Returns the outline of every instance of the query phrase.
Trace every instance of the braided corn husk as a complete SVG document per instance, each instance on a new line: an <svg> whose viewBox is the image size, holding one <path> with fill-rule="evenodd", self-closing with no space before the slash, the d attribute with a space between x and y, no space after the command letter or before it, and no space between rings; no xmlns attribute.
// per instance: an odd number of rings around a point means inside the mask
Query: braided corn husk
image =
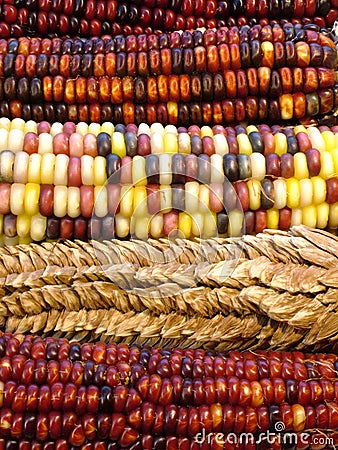
<svg viewBox="0 0 338 450"><path fill-rule="evenodd" d="M219 350L240 349L293 349L319 351L335 349L338 336L338 315L336 311L338 300L338 238L324 231L298 226L287 232L269 230L256 236L200 241L117 241L98 243L68 242L3 248L0 254L1 297L0 310L0 324L4 329L14 332L61 336L73 339L101 340L165 346L201 347Z"/></svg>

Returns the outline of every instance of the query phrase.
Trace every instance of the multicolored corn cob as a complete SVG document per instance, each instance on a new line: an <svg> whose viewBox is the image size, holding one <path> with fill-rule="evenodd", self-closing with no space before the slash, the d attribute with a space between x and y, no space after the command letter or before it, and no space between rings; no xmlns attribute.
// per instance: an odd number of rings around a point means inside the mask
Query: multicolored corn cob
<svg viewBox="0 0 338 450"><path fill-rule="evenodd" d="M187 238L200 236L205 237L258 233L267 228L287 230L290 226L301 224L321 228L336 228L338 224L338 128L305 128L300 126L283 130L279 127L228 127L177 129L171 126L164 128L162 124L133 126L87 124L38 124L15 119L12 123L3 118L0 122L1 151L0 156L0 195L1 233L10 238L19 237L22 241L64 238L124 238L130 235L142 238L180 235Z"/></svg>
<svg viewBox="0 0 338 450"><path fill-rule="evenodd" d="M327 439L329 449L336 443L338 423L336 384L337 355L267 352L261 351L240 353L216 354L200 350L191 350L130 347L124 344L81 344L61 339L6 334L0 337L0 374L1 394L0 447L8 449L16 448L20 444L19 449L41 448L65 450L74 446L84 449L115 449L172 448L191 449L198 448L203 436L220 434L225 439L231 432L235 437L249 432L254 442L246 444L245 449L260 449L256 442L260 433L293 432L298 439L308 433L309 444L322 433ZM224 448L222 444L214 441L213 449Z"/></svg>
<svg viewBox="0 0 338 450"><path fill-rule="evenodd" d="M4 56L8 53L14 56L21 54L25 56L45 54L48 56L70 54L76 55L87 54L101 54L126 52L126 53L178 48L187 49L203 46L227 44L238 44L249 43L257 40L261 43L267 41L274 43L284 43L290 41L295 43L302 41L312 44L317 44L334 48L333 42L337 39L329 30L312 24L305 26L295 25L287 21L271 25L262 25L235 27L220 27L214 30L209 29L205 30L200 29L191 31L152 34L148 35L142 34L125 36L121 35L113 37L108 35L86 39L77 37L71 38L48 38L34 37L30 38L24 37L16 39L0 39L0 54Z"/></svg>
<svg viewBox="0 0 338 450"><path fill-rule="evenodd" d="M0 115L11 119L22 118L27 121L32 120L39 122L43 121L54 122L88 122L103 123L107 121L128 124L136 123L138 125L145 122L152 124L158 122L187 127L192 123L201 126L205 125L226 124L233 125L239 122L253 122L258 123L267 122L271 124L283 122L287 125L299 123L308 126L312 125L316 126L325 125L333 126L337 124L337 117L333 113L337 104L336 88L317 91L304 97L304 94L287 94L281 105L278 100L252 96L245 99L241 99L207 102L192 102L188 103L174 102L151 104L136 104L129 102L122 104L103 103L81 104L52 103L36 104L24 103L18 100L0 102ZM283 118L281 114L281 107L283 111Z"/></svg>
<svg viewBox="0 0 338 450"><path fill-rule="evenodd" d="M158 36L124 38L119 37L103 40L56 39L52 40L36 39L11 40L0 45L0 97L0 112L4 117L54 121L78 121L138 123L147 122L187 126L190 121L199 125L229 123L245 121L274 123L308 119L330 115L338 102L335 72L338 63L337 50L334 43L328 35L311 29L299 29L295 35L293 27L263 27L249 33L247 29L243 33L235 28L202 33L197 37L192 33L177 34L174 38L166 34Z"/></svg>
<svg viewBox="0 0 338 450"><path fill-rule="evenodd" d="M63 124L59 122L52 123L28 121L16 118L11 121L3 116L0 120L0 153L5 150L15 153L23 151L29 154L37 153L42 154L47 153L62 154L81 157L82 155L99 156L107 156L112 153L121 157L146 156L152 154L175 153L211 156L215 154L224 156L228 153L235 155L240 154L249 155L256 152L272 158L280 157L287 153L291 156L299 152L304 153L309 150L314 149L320 152L334 152L338 146L338 127L305 127L300 125L286 128L276 125L271 127L265 124L259 125L228 127L219 126L209 127L192 125L188 128L183 127L177 128L171 125L165 127L159 123L150 125L143 123L138 126L134 124L125 125L106 122L101 125L97 123L88 124L83 122L76 124L69 122ZM280 169L276 168L277 172L272 172L279 176Z"/></svg>
<svg viewBox="0 0 338 450"><path fill-rule="evenodd" d="M23 1L19 0L14 2L4 2L0 11L0 37L7 38L11 36L36 35L44 36L50 34L66 35L97 36L104 34L136 34L158 30L182 30L206 27L211 28L228 24L248 24L254 24L256 19L269 19L285 18L306 23L311 20L321 26L332 26L337 18L337 6L335 0L325 0L317 1L313 0L289 2L284 0L280 1L267 0L261 1L252 0L231 2L232 1L200 0L196 1L186 0L161 1L157 3L152 1L136 2L131 3L113 0L106 1L102 0L72 0L65 2L58 0L49 1L43 0L35 0Z"/></svg>

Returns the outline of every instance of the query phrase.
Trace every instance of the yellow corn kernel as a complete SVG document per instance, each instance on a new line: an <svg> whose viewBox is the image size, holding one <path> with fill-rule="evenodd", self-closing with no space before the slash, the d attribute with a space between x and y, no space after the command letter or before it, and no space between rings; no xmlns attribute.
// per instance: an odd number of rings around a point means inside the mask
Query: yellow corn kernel
<svg viewBox="0 0 338 450"><path fill-rule="evenodd" d="M309 177L309 173L308 168L307 161L305 153L299 152L294 155L294 177L299 180L304 179Z"/></svg>
<svg viewBox="0 0 338 450"><path fill-rule="evenodd" d="M274 135L275 145L275 153L279 155L280 156L285 153L287 153L287 138L285 134L280 132L279 132Z"/></svg>
<svg viewBox="0 0 338 450"><path fill-rule="evenodd" d="M260 208L261 204L261 185L259 181L254 179L250 179L247 183L248 188L249 192L249 206L251 210L256 210Z"/></svg>
<svg viewBox="0 0 338 450"><path fill-rule="evenodd" d="M304 430L306 421L306 415L305 410L303 406L299 404L295 404L290 408L292 408L293 418L293 423L294 431L296 432L300 432Z"/></svg>
<svg viewBox="0 0 338 450"><path fill-rule="evenodd" d="M334 173L336 177L338 174L338 148L336 148L332 150L331 149L330 153L332 157L334 169Z"/></svg>
<svg viewBox="0 0 338 450"><path fill-rule="evenodd" d="M17 230L17 235L21 238L23 238L30 237L31 221L31 216L30 216L26 214L21 214L17 216L16 226Z"/></svg>
<svg viewBox="0 0 338 450"><path fill-rule="evenodd" d="M338 202L334 203L329 205L329 228L335 229L338 228Z"/></svg>
<svg viewBox="0 0 338 450"><path fill-rule="evenodd" d="M178 229L180 233L180 237L187 239L191 238L192 228L192 219L190 215L185 212L181 212L179 213L178 222Z"/></svg>
<svg viewBox="0 0 338 450"><path fill-rule="evenodd" d="M178 137L176 134L172 133L165 133L163 137L164 152L172 154L173 153L178 153L179 149L178 144Z"/></svg>
<svg viewBox="0 0 338 450"><path fill-rule="evenodd" d="M11 122L11 130L17 129L24 132L25 126L25 121L21 118L13 118Z"/></svg>
<svg viewBox="0 0 338 450"><path fill-rule="evenodd" d="M252 153L252 147L251 143L247 134L241 133L237 135L237 140L239 149L239 153L242 154L251 155Z"/></svg>
<svg viewBox="0 0 338 450"><path fill-rule="evenodd" d="M326 228L328 224L330 208L328 203L324 202L322 204L318 205L317 206L317 222L316 227L322 229Z"/></svg>
<svg viewBox="0 0 338 450"><path fill-rule="evenodd" d="M202 126L200 130L200 134L201 140L204 137L213 137L214 135L214 134L211 127L207 126Z"/></svg>
<svg viewBox="0 0 338 450"><path fill-rule="evenodd" d="M113 123L111 122L104 122L101 126L101 132L104 132L110 135L111 136L114 132L115 128Z"/></svg>
<svg viewBox="0 0 338 450"><path fill-rule="evenodd" d="M134 190L133 207L133 216L139 218L147 216L148 212L147 201L147 191L145 186L135 186Z"/></svg>
<svg viewBox="0 0 338 450"><path fill-rule="evenodd" d="M320 204L324 202L325 202L326 198L327 191L326 184L325 180L319 176L311 177L311 181L313 185L313 204L316 205Z"/></svg>
<svg viewBox="0 0 338 450"><path fill-rule="evenodd" d="M62 186L66 186L68 181L68 172L69 160L69 156L68 156L64 154L59 154L57 155L56 155L54 171L54 184L57 185Z"/></svg>
<svg viewBox="0 0 338 450"><path fill-rule="evenodd" d="M335 139L335 149L338 149L338 133L336 133L338 132L334 133Z"/></svg>
<svg viewBox="0 0 338 450"><path fill-rule="evenodd" d="M295 135L301 132L308 134L308 132L307 128L303 125L296 125L294 128L294 133Z"/></svg>
<svg viewBox="0 0 338 450"><path fill-rule="evenodd" d="M315 205L310 205L302 208L302 220L303 224L309 227L315 228L316 227L317 219L317 209Z"/></svg>
<svg viewBox="0 0 338 450"><path fill-rule="evenodd" d="M298 208L300 201L300 186L299 182L296 178L292 177L286 180L287 196L287 206L292 209L294 208Z"/></svg>
<svg viewBox="0 0 338 450"><path fill-rule="evenodd" d="M94 186L103 186L107 181L106 162L106 158L102 156L96 156L94 159L94 163L93 167L94 173Z"/></svg>
<svg viewBox="0 0 338 450"><path fill-rule="evenodd" d="M24 203L25 213L31 216L36 215L39 211L39 205L40 189L40 185L35 183L27 183L25 187L25 194Z"/></svg>
<svg viewBox="0 0 338 450"><path fill-rule="evenodd" d="M268 41L263 41L261 44L261 49L263 53L263 56L262 56L264 60L263 62L264 64L263 65L268 67L273 68L274 62L274 46L272 42Z"/></svg>
<svg viewBox="0 0 338 450"><path fill-rule="evenodd" d="M33 183L41 184L41 165L42 159L41 155L37 153L34 153L29 156L28 166L27 181Z"/></svg>
<svg viewBox="0 0 338 450"><path fill-rule="evenodd" d="M126 154L126 146L124 136L121 132L114 132L111 137L111 152L121 157L122 158L127 155Z"/></svg>
<svg viewBox="0 0 338 450"><path fill-rule="evenodd" d="M326 130L322 132L322 136L325 144L326 150L326 151L330 151L335 149L336 147L336 141L335 136L333 132L328 130Z"/></svg>
<svg viewBox="0 0 338 450"><path fill-rule="evenodd" d="M320 156L321 160L321 169L319 175L321 177L325 180L329 179L333 176L335 172L333 159L331 153L326 151L322 151Z"/></svg>
<svg viewBox="0 0 338 450"><path fill-rule="evenodd" d="M88 132L94 134L96 137L101 131L101 127L99 123L90 123L88 128Z"/></svg>
<svg viewBox="0 0 338 450"><path fill-rule="evenodd" d="M274 208L270 208L272 209L267 210L267 228L272 229L278 229L279 225L279 210Z"/></svg>
<svg viewBox="0 0 338 450"><path fill-rule="evenodd" d="M228 213L229 223L229 236L234 237L238 237L242 236L242 235L244 216L243 212L240 211L236 209L233 210Z"/></svg>
<svg viewBox="0 0 338 450"><path fill-rule="evenodd" d="M120 213L123 217L128 218L132 217L133 211L133 210L134 187L130 185L122 185L121 188L120 209Z"/></svg>
<svg viewBox="0 0 338 450"><path fill-rule="evenodd" d="M252 125L250 125L246 127L246 131L248 135L252 132L259 132L259 130L256 126Z"/></svg>

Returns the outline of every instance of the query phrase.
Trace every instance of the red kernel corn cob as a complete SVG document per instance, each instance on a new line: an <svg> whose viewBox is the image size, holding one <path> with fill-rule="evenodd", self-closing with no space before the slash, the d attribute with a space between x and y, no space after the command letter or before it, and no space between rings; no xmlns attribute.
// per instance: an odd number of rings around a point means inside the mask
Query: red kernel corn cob
<svg viewBox="0 0 338 450"><path fill-rule="evenodd" d="M0 337L1 420L0 425L0 446L16 445L17 440L39 442L44 445L53 440L59 448L66 448L70 445L81 446L103 440L122 448L134 446L141 448L149 442L165 445L176 439L191 444L196 441L198 433L222 433L224 437L231 433L250 433L258 438L259 432L275 431L276 423L283 423L286 431L300 433L317 428L318 432L335 431L338 426L336 387L337 355L269 352L215 354L200 350L162 350L158 348L145 348L129 347L124 344L81 344L63 339L16 336L6 333Z"/></svg>

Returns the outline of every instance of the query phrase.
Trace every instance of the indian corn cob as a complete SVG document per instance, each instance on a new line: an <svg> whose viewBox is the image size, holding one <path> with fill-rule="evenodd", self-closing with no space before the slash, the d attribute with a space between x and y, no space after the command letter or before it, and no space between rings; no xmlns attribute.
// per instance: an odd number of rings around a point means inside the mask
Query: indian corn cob
<svg viewBox="0 0 338 450"><path fill-rule="evenodd" d="M229 434L251 433L257 439L260 432L278 432L277 424L283 423L281 430L299 434L309 432L312 439L323 431L333 438L329 446L334 446L338 424L336 390L337 355L283 353L258 351L254 353L247 352L213 353L198 349L192 350L130 347L124 344L81 344L61 339L6 334L0 337L1 360L0 364L1 400L0 445L5 446L25 448L25 442L40 442L41 448L70 448L74 446L86 448L101 440L104 448L196 448L199 433L223 433L224 439ZM259 448L255 441L246 448ZM224 447L216 442L216 448Z"/></svg>
<svg viewBox="0 0 338 450"><path fill-rule="evenodd" d="M334 48L333 43L336 39L335 35L327 29L311 24L306 26L296 25L288 22L271 25L262 25L235 27L222 27L212 30L195 30L191 31L151 34L127 35L94 37L85 39L76 37L72 38L56 38L26 37L6 39L0 39L0 54L4 57L8 52L8 58L15 58L18 54L26 57L30 54L37 56L44 54L48 56L55 55L68 55L121 53L145 52L153 50L172 49L177 48L190 49L202 46L229 44L234 44L238 45L255 41L255 45L265 42L280 43L284 44L290 41L288 54L295 58L293 43L303 41L309 44L317 44ZM312 52L317 49L316 58L318 66L318 57L322 58L323 54L318 53L318 47L312 46L311 54L313 58ZM260 56L255 49L256 62L260 62ZM279 52L278 56L283 49L277 44Z"/></svg>
<svg viewBox="0 0 338 450"><path fill-rule="evenodd" d="M240 1L232 2L228 1L204 0L197 1L187 0L169 2L165 1L159 6L152 2L138 2L130 3L112 0L106 1L80 0L64 2L57 0L50 2L43 0L4 2L1 6L0 37L31 35L37 34L41 36L51 34L67 35L96 36L103 34L140 33L155 30L181 30L205 27L212 28L226 24L234 24L237 20L244 25L248 20L261 19L292 18L297 21L314 21L322 26L332 26L337 17L337 6L335 0L325 0L317 1L313 0L289 2L284 0L277 2L272 0L256 1Z"/></svg>
<svg viewBox="0 0 338 450"><path fill-rule="evenodd" d="M290 27L275 29L275 36L270 27L250 33L246 30L247 38L236 29L200 34L204 44L195 46L193 33L185 33L182 39L167 40L168 34L152 39L153 50L137 51L136 44L142 42L141 38L132 40L117 38L103 41L96 47L95 54L87 53L85 49L94 51L93 45L96 41L67 40L63 43L60 39L48 40L13 40L2 46L3 78L0 83L0 112L4 116L53 121L110 121L129 123L140 122L187 125L191 119L195 124L230 123L244 121L269 121L273 123L324 116L331 113L336 106L337 100L334 70L337 65L337 51L333 42L327 35L311 29L297 30L296 41L291 40ZM187 48L178 46L187 42ZM149 40L144 35L143 44ZM256 39L260 33L262 42ZM163 46L159 46L162 37Z"/></svg>
<svg viewBox="0 0 338 450"><path fill-rule="evenodd" d="M290 226L302 224L320 228L336 228L338 224L338 153L337 130L298 127L283 130L279 127L266 127L205 128L191 127L189 131L161 125L130 127L109 124L89 126L85 124L54 124L49 128L48 124L0 119L2 146L0 156L0 196L1 232L9 238L19 237L21 241L64 238L97 239L125 238L130 234L140 238L180 235L187 238L199 236L229 235L238 236L243 233L258 233L267 228L287 230Z"/></svg>

